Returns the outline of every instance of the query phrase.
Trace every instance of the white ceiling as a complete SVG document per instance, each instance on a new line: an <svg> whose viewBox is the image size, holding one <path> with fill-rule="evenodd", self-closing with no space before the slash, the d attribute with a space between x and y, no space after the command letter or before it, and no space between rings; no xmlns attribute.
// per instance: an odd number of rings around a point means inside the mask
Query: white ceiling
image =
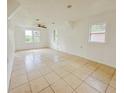
<svg viewBox="0 0 124 93"><path fill-rule="evenodd" d="M13 13L11 12L14 12L17 7L19 7L19 2L18 2L15 0L8 0L7 4L8 3L7 11L8 9L7 13L8 11L7 16L9 16Z"/></svg>
<svg viewBox="0 0 124 93"><path fill-rule="evenodd" d="M104 12L112 10L116 9L115 8L115 0L18 0L18 1L20 4L20 9L18 9L18 11L15 15L11 20L16 24L25 26L25 25L29 26L34 24L35 23L35 19L39 18L41 21L41 23L46 24L58 21L74 21L83 18L87 16L93 15ZM67 5L72 5L72 8L67 9Z"/></svg>

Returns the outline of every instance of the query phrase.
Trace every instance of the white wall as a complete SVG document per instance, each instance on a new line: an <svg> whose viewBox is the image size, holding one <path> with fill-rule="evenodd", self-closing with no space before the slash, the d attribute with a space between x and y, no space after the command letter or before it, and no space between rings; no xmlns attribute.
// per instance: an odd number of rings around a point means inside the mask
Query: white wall
<svg viewBox="0 0 124 93"><path fill-rule="evenodd" d="M40 29L41 30L41 39L40 37L41 41L40 43L31 44L33 43L28 44L30 43L25 43L25 29L28 29L30 28L26 28L20 27L16 27L15 36L15 49L18 50L30 49L35 48L41 48L48 47L49 46L48 39L48 31L44 30L45 29ZM39 29L38 29L31 28L30 29L39 30Z"/></svg>
<svg viewBox="0 0 124 93"><path fill-rule="evenodd" d="M14 60L15 48L14 35L14 30L15 32L14 25L13 26L9 20L8 21L8 26L7 37L8 35L7 40L7 71L8 75L7 73L7 78L8 82L7 80L8 86L9 88L9 84L11 73Z"/></svg>
<svg viewBox="0 0 124 93"><path fill-rule="evenodd" d="M19 6L19 4L17 0L7 0L7 20L8 18L7 23L8 26L7 31L7 85L9 89L10 80L12 69L13 64L14 60L15 50L15 42L14 37L15 27L13 23L12 25L11 17L12 17Z"/></svg>
<svg viewBox="0 0 124 93"><path fill-rule="evenodd" d="M115 52L116 36L115 38L116 30L115 15L115 11L110 11L100 14L96 15L92 15L89 17L85 18L81 20L69 22L66 22L60 23L56 25L50 27L51 31L50 30L51 43L51 47L55 49L69 53L90 59L110 66L115 67L116 63L115 60ZM105 22L107 24L106 39L106 43L102 44L98 43L94 43L88 42L89 34L89 25L91 24L102 23L100 22ZM58 32L58 45L54 43L53 44L52 37L52 32L55 28Z"/></svg>

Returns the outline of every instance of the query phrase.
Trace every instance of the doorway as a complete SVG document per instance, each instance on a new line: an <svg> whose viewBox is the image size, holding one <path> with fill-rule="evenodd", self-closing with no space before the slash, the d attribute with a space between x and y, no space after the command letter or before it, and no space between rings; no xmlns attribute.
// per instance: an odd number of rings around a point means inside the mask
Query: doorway
<svg viewBox="0 0 124 93"><path fill-rule="evenodd" d="M53 38L54 48L57 49L58 49L58 34L57 30L53 30Z"/></svg>

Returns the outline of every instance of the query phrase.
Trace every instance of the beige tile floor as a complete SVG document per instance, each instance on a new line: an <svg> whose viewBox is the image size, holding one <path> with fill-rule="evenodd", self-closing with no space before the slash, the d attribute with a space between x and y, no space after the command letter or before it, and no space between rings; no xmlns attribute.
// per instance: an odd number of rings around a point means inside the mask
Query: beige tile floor
<svg viewBox="0 0 124 93"><path fill-rule="evenodd" d="M10 84L9 93L115 93L116 89L116 76L115 69L101 64L99 64L83 58L71 55L53 50L49 49L43 49L39 50L32 50L17 52L15 57L15 61L13 67Z"/></svg>

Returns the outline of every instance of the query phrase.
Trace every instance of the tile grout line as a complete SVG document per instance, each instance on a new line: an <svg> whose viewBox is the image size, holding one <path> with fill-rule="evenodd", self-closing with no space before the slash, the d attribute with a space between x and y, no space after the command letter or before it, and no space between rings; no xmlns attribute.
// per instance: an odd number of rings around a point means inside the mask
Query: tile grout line
<svg viewBox="0 0 124 93"><path fill-rule="evenodd" d="M28 72L26 68L26 75L28 80L28 84L30 89L30 92L33 93L32 90L30 82L28 75Z"/></svg>
<svg viewBox="0 0 124 93"><path fill-rule="evenodd" d="M64 80L66 84L69 85L72 88L73 91L72 92L77 92L75 91L77 88L80 87L83 82L86 82L88 85L89 86L93 88L92 86L89 85L86 81L81 79L81 84L74 89L70 85L71 85L66 82L63 78L64 78L64 76L61 76L55 72L55 70L53 70L49 64L47 64L47 67L50 67L50 70L52 70L52 72L54 72L56 75L59 76L60 79ZM55 93L54 89L52 89L51 85L53 85L55 82L51 84L49 83L45 77L47 74L52 73L50 72L44 75L38 70L41 73L41 77L43 77L47 82L48 83L48 87L47 87L38 92L38 93L44 90L49 87L49 88L51 88L53 92ZM32 80L36 80L37 78L36 79L29 80L29 78L27 73L28 73L26 69L26 76L27 76L28 82L31 92L32 93L31 85L30 85L30 81L32 81ZM73 74L73 71L65 71L70 73L68 73L68 76L69 74L72 74L75 76L79 79L79 77L76 76L75 74ZM86 76L89 77L92 76L93 73L96 71L97 68L90 75ZM110 84L108 83L107 88L106 88L106 91ZM100 80L95 78L97 80L101 81L102 83L105 83ZM24 85L25 83L20 85L20 86ZM94 89L98 91L97 89L94 88ZM70 57L66 59L70 59ZM33 62L35 64L34 60L33 60ZM34 56L33 56L33 59L34 59ZM88 64L88 63L85 63ZM112 79L110 80L111 81ZM113 75L114 76L114 74ZM48 58L49 58L49 57ZM11 82L11 81L10 81ZM27 82L26 83L27 83ZM10 86L9 87L10 87ZM16 87L15 87L16 88Z"/></svg>
<svg viewBox="0 0 124 93"><path fill-rule="evenodd" d="M50 87L53 92L54 93L56 92L54 90L51 86L51 84Z"/></svg>
<svg viewBox="0 0 124 93"><path fill-rule="evenodd" d="M60 76L53 70L52 70L60 79L64 80L67 85L74 91L74 89L63 79L64 78ZM68 75L71 74L70 72Z"/></svg>
<svg viewBox="0 0 124 93"><path fill-rule="evenodd" d="M42 76L40 77L44 77L43 78L48 84L48 86L44 88L37 92L39 93L44 90L48 88L50 85L48 81L46 80L44 76ZM43 75L39 70L39 67L38 70L39 71L41 75ZM36 65L34 62L34 61L33 59L33 63ZM34 60L34 55L33 58ZM36 79L35 78L35 80L36 80Z"/></svg>
<svg viewBox="0 0 124 93"><path fill-rule="evenodd" d="M12 90L16 88L20 87L28 82L25 82L21 84L10 89L9 90ZM12 74L14 72L12 67ZM12 81L13 80L10 80L10 84ZM11 73L11 77L12 79L12 75ZM10 88L10 86L8 87ZM27 78L27 77L26 76L26 78Z"/></svg>
<svg viewBox="0 0 124 93"><path fill-rule="evenodd" d="M113 79L111 77L111 80L110 79L109 83L105 83L105 82L97 78L93 77L91 77L101 82L102 83L107 85L106 90L105 88L105 93L106 93L107 89L110 84L109 85L110 81ZM115 70L111 76L113 77L113 75L115 72ZM89 85L88 82L87 84ZM103 70L102 69L102 71L103 71ZM90 86L91 86L91 85L90 84Z"/></svg>
<svg viewBox="0 0 124 93"><path fill-rule="evenodd" d="M108 84L106 89L105 92L106 93L108 88L109 88L109 86L113 87L110 85L110 82L111 82L116 71L114 71L112 75L112 77L110 81Z"/></svg>
<svg viewBox="0 0 124 93"><path fill-rule="evenodd" d="M92 86L90 85L85 81L84 81L87 85L97 91L97 92L101 93L101 92Z"/></svg>
<svg viewBox="0 0 124 93"><path fill-rule="evenodd" d="M85 81L84 81L86 84L99 92L100 92L100 91L89 84ZM100 80L96 79L97 80L101 82ZM103 83L107 85L106 83L102 82Z"/></svg>
<svg viewBox="0 0 124 93"><path fill-rule="evenodd" d="M98 92L100 93L100 91L90 85L84 80L83 80L82 84L84 82L85 83L90 87L94 89ZM99 69L100 66L99 66L90 74L89 74L88 78L89 77L98 69ZM80 86L79 85L79 87L80 87Z"/></svg>
<svg viewBox="0 0 124 93"><path fill-rule="evenodd" d="M78 77L71 72L69 71L65 71L70 73L67 75L72 74L77 77L77 78L81 80L81 84L80 82L79 86L78 85L75 89L70 86L70 84L67 83L69 82L67 82L62 78L64 77L61 77L53 70L61 79L65 81L67 85L69 85L73 90L74 92L83 82L79 77ZM84 66L87 64L89 63L85 63ZM91 75L93 73L92 71ZM97 68L96 67L96 69L97 69ZM94 71L95 71L95 70L94 69ZM89 76L90 76L90 75L89 74Z"/></svg>
<svg viewBox="0 0 124 93"><path fill-rule="evenodd" d="M38 93L39 93L50 87L50 85L48 85L48 86L44 88L37 92Z"/></svg>
<svg viewBox="0 0 124 93"><path fill-rule="evenodd" d="M99 67L97 67L94 71L87 76L87 78L91 76ZM83 82L80 84L83 84L84 83L86 79L81 81ZM75 90L81 86L82 85L78 86ZM89 84L88 83L88 85L89 85ZM98 90L97 89L97 91L98 91Z"/></svg>
<svg viewBox="0 0 124 93"><path fill-rule="evenodd" d="M53 92L54 93L56 92L52 89L51 85L45 77L45 75L43 75L44 80L45 79L49 86L47 88L49 87ZM44 91L42 90L38 92ZM40 73L42 74L41 71Z"/></svg>

